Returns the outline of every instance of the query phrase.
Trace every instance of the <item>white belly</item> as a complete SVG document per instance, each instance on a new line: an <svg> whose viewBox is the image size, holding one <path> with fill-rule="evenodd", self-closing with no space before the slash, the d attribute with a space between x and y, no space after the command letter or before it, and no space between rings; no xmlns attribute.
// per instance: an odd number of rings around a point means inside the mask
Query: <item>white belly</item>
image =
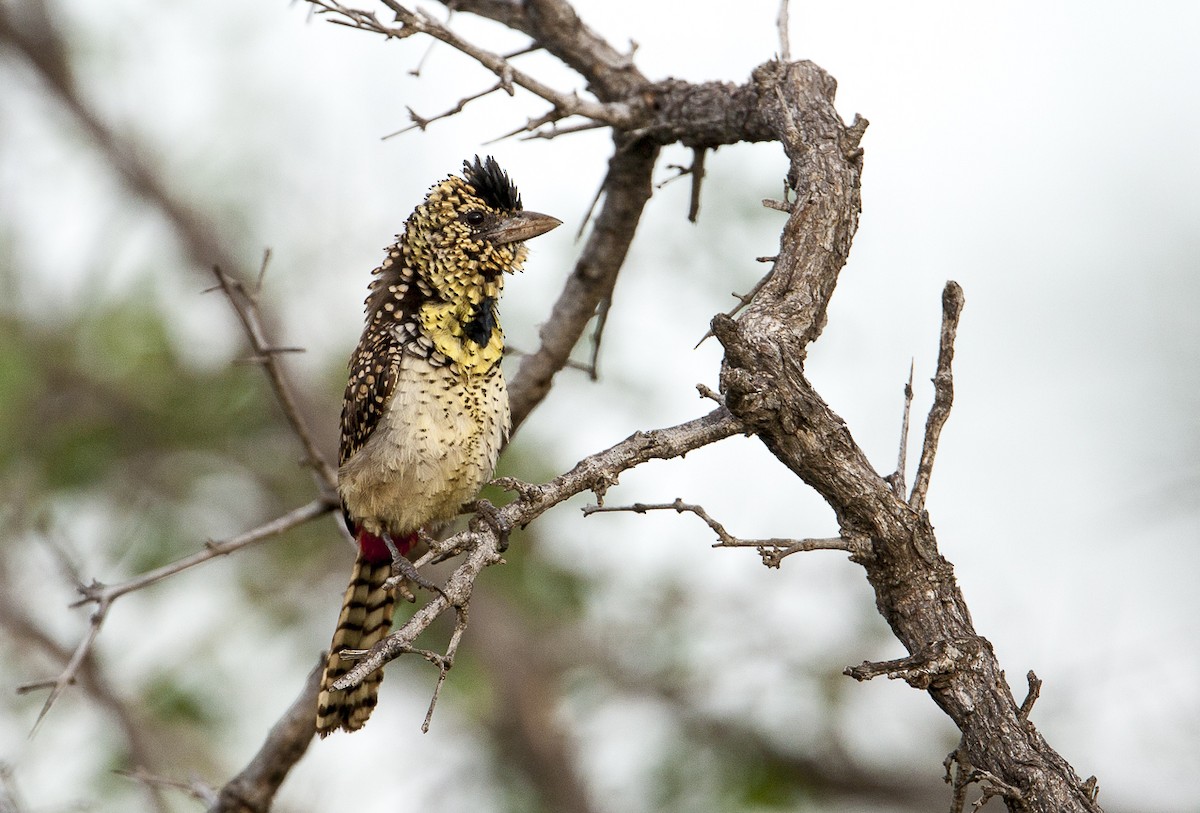
<svg viewBox="0 0 1200 813"><path fill-rule="evenodd" d="M505 382L498 366L489 374L469 382L451 372L450 367L434 367L425 360L405 356L388 409L363 447L340 467L338 489L351 517L372 533L406 534L427 526L435 526L452 518L463 504L473 500L492 475L499 450L509 430L510 418Z"/></svg>

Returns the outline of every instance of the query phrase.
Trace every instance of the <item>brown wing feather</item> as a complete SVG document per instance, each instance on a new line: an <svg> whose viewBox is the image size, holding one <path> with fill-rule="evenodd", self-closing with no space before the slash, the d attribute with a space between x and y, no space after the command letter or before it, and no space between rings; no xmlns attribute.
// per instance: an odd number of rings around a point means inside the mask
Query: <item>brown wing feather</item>
<svg viewBox="0 0 1200 813"><path fill-rule="evenodd" d="M371 332L364 336L351 361L349 378L343 401L339 455L339 465L343 464L367 442L386 410L396 384L398 363L402 352L400 344L389 330Z"/></svg>

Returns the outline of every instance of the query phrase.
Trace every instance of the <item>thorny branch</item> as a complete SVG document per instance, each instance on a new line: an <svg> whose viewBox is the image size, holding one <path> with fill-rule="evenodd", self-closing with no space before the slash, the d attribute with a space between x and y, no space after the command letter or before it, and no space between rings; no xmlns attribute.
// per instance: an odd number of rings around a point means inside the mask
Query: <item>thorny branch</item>
<svg viewBox="0 0 1200 813"><path fill-rule="evenodd" d="M218 557L229 555L255 543L274 537L333 511L339 504L321 497L257 527L223 540L207 542L202 550L120 583L112 585L105 585L98 582L80 586L79 590L83 597L74 606L93 603L105 609L121 596L143 588Z"/></svg>
<svg viewBox="0 0 1200 813"><path fill-rule="evenodd" d="M157 762L153 748L128 704L119 697L92 653L87 651L81 655L61 645L13 599L21 593L6 583L0 593L0 625L27 651L41 651L54 660L68 665L78 657L78 664L67 682L77 684L109 714L123 738L133 765L144 769L153 769ZM155 811L165 813L170 808L160 789L148 785L149 802ZM58 680L40 684L36 688L59 685L61 676ZM0 812L5 809L0 803Z"/></svg>
<svg viewBox="0 0 1200 813"><path fill-rule="evenodd" d="M964 303L963 289L955 281L948 281L943 292L943 318L937 368L934 380L935 392L934 403L927 420L922 451L909 503L914 510L921 511L924 506L941 431L947 420L953 400L953 388L952 365L958 323Z"/></svg>
<svg viewBox="0 0 1200 813"><path fill-rule="evenodd" d="M452 607L464 607L469 602L476 578L485 567L502 562L501 530L523 527L554 506L579 493L590 490L600 499L624 471L653 459L671 459L743 431L741 424L722 406L703 417L676 426L648 432L638 432L613 447L585 458L569 471L544 484L533 485L502 478L495 483L518 494L514 501L497 510L495 519L500 529L487 522L474 521L471 528L436 544L415 563L418 568L448 552L466 550L466 557L455 569L437 594L404 624L377 644L333 685L336 690L358 685L365 677L391 660L410 651L414 640L439 616Z"/></svg>
<svg viewBox="0 0 1200 813"><path fill-rule="evenodd" d="M633 123L633 114L629 105L624 103L603 103L582 98L577 94L562 93L515 67L501 55L481 48L461 37L422 9L412 10L394 0L382 0L394 14L397 25L389 25L380 21L373 12L351 8L333 0L308 0L324 13L335 15L331 21L380 34L388 38L402 39L419 33L428 35L467 55L484 67L496 74L502 87L509 95L513 95L513 86L519 86L552 104L554 108L553 121L578 115L603 124L621 128Z"/></svg>
<svg viewBox="0 0 1200 813"><path fill-rule="evenodd" d="M896 470L887 478L897 496L901 498L905 497L905 481L907 466L907 456L909 436L911 409L913 398L913 381L915 369L915 361L910 366L910 373L904 388L904 406L902 416L901 433Z"/></svg>
<svg viewBox="0 0 1200 813"><path fill-rule="evenodd" d="M479 99L503 88L503 83L499 82L491 87L479 92L462 98L455 106L444 112L428 118L419 116L410 106L406 109L413 124L384 136L384 140L392 138L416 129L423 131L431 124L439 120L451 117L463 111L468 103Z"/></svg>
<svg viewBox="0 0 1200 813"><path fill-rule="evenodd" d="M74 650L60 674L51 681L43 681L20 687L21 692L50 688L50 692L35 722L36 729L65 689L75 682L77 676L90 657L96 639L114 602L123 595L143 588L215 558L228 555L252 544L278 535L332 511L336 504L324 498L318 498L310 503L249 531L224 540L210 542L200 551L118 584L105 585L95 581L77 586L83 597L72 606L94 604L95 608L90 616L88 632Z"/></svg>
<svg viewBox="0 0 1200 813"><path fill-rule="evenodd" d="M306 454L306 464L313 468L324 491L329 495L336 494L337 473L319 450L317 443L298 406L291 384L279 358L280 350L272 346L265 336L258 303L262 280L271 256L268 251L264 256L258 284L252 291L218 265L213 266L213 272L217 279L219 288L224 292L235 312L254 353L252 360L261 364L283 411L294 433L304 447Z"/></svg>
<svg viewBox="0 0 1200 813"><path fill-rule="evenodd" d="M698 505L685 503L679 498L670 503L658 504L635 503L628 506L612 506L590 505L581 508L585 517L597 513L626 512L641 513L658 510L673 510L679 513L692 513L705 522L717 535L719 541L713 544L714 548L736 548L751 547L756 549L767 567L778 568L784 558L794 553L821 550L838 550L861 554L866 552L865 541L840 537L829 538L744 540L729 534L722 524L710 516L704 508Z"/></svg>

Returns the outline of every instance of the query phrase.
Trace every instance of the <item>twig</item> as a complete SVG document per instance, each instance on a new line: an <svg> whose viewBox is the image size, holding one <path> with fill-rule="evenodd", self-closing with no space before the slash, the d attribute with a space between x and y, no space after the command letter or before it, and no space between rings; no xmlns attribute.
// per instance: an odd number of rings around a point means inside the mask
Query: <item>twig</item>
<svg viewBox="0 0 1200 813"><path fill-rule="evenodd" d="M984 638L976 637L937 641L926 648L907 657L879 662L863 662L860 666L844 668L843 674L861 682L885 675L891 680L903 679L912 687L922 690L928 689L933 685L941 683L961 669L969 667L980 652L990 651L991 645Z"/></svg>
<svg viewBox="0 0 1200 813"><path fill-rule="evenodd" d="M107 614L110 602L102 602L91 616L88 632L71 655L63 669L51 684L47 681L21 685L16 688L19 695L50 686L50 691L29 733L29 737L33 737L53 705L69 685L74 683L77 675L91 652L92 647Z"/></svg>
<svg viewBox="0 0 1200 813"><path fill-rule="evenodd" d="M693 148L693 161L690 167L671 164L666 168L676 170L677 174L657 184L656 188L660 189L671 183L684 177L690 176L692 180L689 203L688 220L693 223L697 222L700 200L701 185L705 175L705 158L707 150L703 148Z"/></svg>
<svg viewBox="0 0 1200 813"><path fill-rule="evenodd" d="M591 349L589 361L586 368L592 381L597 381L599 377L598 372L598 361L604 333L612 303L611 294L600 300L597 306L595 322L591 338Z"/></svg>
<svg viewBox="0 0 1200 813"><path fill-rule="evenodd" d="M156 762L154 748L148 741L127 704L121 700L106 679L97 660L90 653L84 657L78 670L78 679L71 682L81 685L84 691L109 713L124 738L130 762L137 769L153 769ZM65 664L73 657L72 651L61 645L17 603L12 599L24 594L6 583L0 593L0 622L8 633L27 651L34 649L41 650L54 659ZM160 813L167 813L169 806L160 789L148 785L147 790L152 808ZM36 686L36 688L52 688L56 681L50 680ZM0 803L0 813L6 810ZM28 687L19 687L19 692Z"/></svg>
<svg viewBox="0 0 1200 813"><path fill-rule="evenodd" d="M697 222L701 198L701 186L705 176L705 159L707 152L704 148L694 148L693 153L693 160L690 172L692 179L688 219L693 224Z"/></svg>
<svg viewBox="0 0 1200 813"><path fill-rule="evenodd" d="M596 190L589 203L588 207L580 221L580 224L575 236L576 241L582 239L584 231L591 220L605 191L607 184L607 178L597 186Z"/></svg>
<svg viewBox="0 0 1200 813"><path fill-rule="evenodd" d="M902 429L899 447L897 467L894 473L886 478L890 483L893 491L899 499L904 499L906 490L905 483L907 460L907 451L910 423L910 418L913 395L914 362L910 362L910 373L904 389L904 405L902 419Z"/></svg>
<svg viewBox="0 0 1200 813"><path fill-rule="evenodd" d="M723 314L730 319L753 302L754 298L771 279L775 269L773 268L759 279L748 293L743 295L734 292L730 295L739 300L738 304ZM693 349L697 348L706 340L714 335L711 325L708 330L697 343ZM759 257L758 262L771 262L778 258Z"/></svg>
<svg viewBox="0 0 1200 813"><path fill-rule="evenodd" d="M603 128L609 125L596 122L585 122L561 127L557 125L558 119L551 123L551 130L539 129L524 136L520 140L551 140L561 136Z"/></svg>
<svg viewBox="0 0 1200 813"><path fill-rule="evenodd" d="M72 606L93 602L101 606L107 605L124 594L140 589L215 558L227 555L255 543L277 535L332 511L338 505L324 498L318 498L309 503L255 528L224 540L207 542L202 550L118 584L106 585L96 582L79 587L83 597Z"/></svg>
<svg viewBox="0 0 1200 813"><path fill-rule="evenodd" d="M780 57L783 62L791 62L789 22L789 0L781 0L776 23L780 40Z"/></svg>
<svg viewBox="0 0 1200 813"><path fill-rule="evenodd" d="M485 145L491 145L523 133L530 133L547 124L552 124L568 116L556 107L545 114L536 118L527 119L526 123L511 130L507 131L484 142Z"/></svg>
<svg viewBox="0 0 1200 813"><path fill-rule="evenodd" d="M972 805L975 810L981 809L991 797L999 796L1010 803L1011 808L1019 811L1026 809L1024 795L1019 789L1004 781L987 770L976 768L969 773L966 779L967 783L975 782L980 784L981 797Z"/></svg>
<svg viewBox="0 0 1200 813"><path fill-rule="evenodd" d="M511 95L513 86L520 86L552 104L562 117L580 115L597 122L622 129L632 126L635 119L633 109L625 102L604 103L580 98L577 94L560 92L511 65L503 56L478 47L459 36L422 9L412 10L394 0L382 0L394 14L399 27L383 24L371 13L350 8L332 0L308 0L323 11L344 16L345 20L330 19L353 27L376 32L390 38L406 38L416 33L422 33L441 41L470 57L497 75L503 89Z"/></svg>
<svg viewBox="0 0 1200 813"><path fill-rule="evenodd" d="M503 88L499 82L491 87L475 94L464 97L452 108L444 112L428 118L421 117L410 107L405 107L413 122L411 125L383 136L380 140L387 140L415 129L425 130L431 123L451 117L461 112L469 102L479 99Z"/></svg>
<svg viewBox="0 0 1200 813"><path fill-rule="evenodd" d="M963 290L955 281L948 281L943 292L943 317L937 371L933 381L935 389L934 400L927 420L921 457L909 502L910 506L918 512L923 510L928 489L940 434L949 414L953 399L952 363L954 354L954 343L959 319L964 302Z"/></svg>
<svg viewBox="0 0 1200 813"><path fill-rule="evenodd" d="M946 783L951 785L952 795L950 813L963 813L965 805L968 783L966 765L966 756L964 747L961 741L955 750L949 753L943 762L945 773L943 779Z"/></svg>
<svg viewBox="0 0 1200 813"><path fill-rule="evenodd" d="M597 513L626 512L643 513L656 510L673 510L679 513L690 512L701 519L717 534L719 541L713 544L714 548L752 547L757 549L767 567L778 568L782 560L793 553L820 550L838 550L856 552L858 547L853 540L842 537L829 538L744 540L729 534L722 524L715 520L699 505L685 503L679 498L670 503L656 504L637 503L627 506L612 506L590 505L581 508L585 517Z"/></svg>
<svg viewBox="0 0 1200 813"><path fill-rule="evenodd" d="M337 485L337 473L322 454L299 408L288 377L277 354L265 337L258 305L258 290L251 292L238 280L232 277L215 264L212 269L220 287L235 311L257 359L261 362L286 418L305 450L308 465L312 467L327 493L335 493ZM264 256L260 281L270 256L268 251Z"/></svg>
<svg viewBox="0 0 1200 813"><path fill-rule="evenodd" d="M49 687L50 692L33 726L32 735L65 689L72 684L91 651L100 630L114 601L127 593L140 589L219 556L224 556L249 545L280 533L331 511L335 505L322 497L310 503L256 528L225 540L207 543L203 550L116 585L105 585L94 581L90 584L77 586L83 597L71 606L93 603L97 606L91 616L88 632L75 649L63 670L53 681L42 681L26 684L18 688L18 692L24 693Z"/></svg>
<svg viewBox="0 0 1200 813"><path fill-rule="evenodd" d="M1033 670L1029 670L1027 674L1028 692L1018 711L1018 718L1023 721L1027 722L1034 705L1039 697L1042 685L1042 681L1038 678Z"/></svg>
<svg viewBox="0 0 1200 813"><path fill-rule="evenodd" d="M140 767L130 771L120 770L113 772L120 776L127 778L148 788L177 790L196 800L208 805L212 805L218 797L215 789L200 780L183 781L163 777L150 773Z"/></svg>
<svg viewBox="0 0 1200 813"><path fill-rule="evenodd" d="M428 733L430 727L433 714L449 671L452 666L464 632L468 624L468 616L467 605L456 607L455 626L444 655L439 657L434 663L439 667L439 673L426 715L421 727L422 733Z"/></svg>

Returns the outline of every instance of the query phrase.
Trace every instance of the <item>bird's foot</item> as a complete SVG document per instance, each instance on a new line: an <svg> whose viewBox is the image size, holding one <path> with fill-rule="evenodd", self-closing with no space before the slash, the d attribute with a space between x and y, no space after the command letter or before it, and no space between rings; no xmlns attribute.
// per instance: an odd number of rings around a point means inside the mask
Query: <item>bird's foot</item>
<svg viewBox="0 0 1200 813"><path fill-rule="evenodd" d="M498 548L501 553L507 550L509 543L509 534L512 526L502 517L499 509L486 499L479 499L474 503L473 507L477 517L489 526L496 532L498 539Z"/></svg>
<svg viewBox="0 0 1200 813"><path fill-rule="evenodd" d="M390 535L384 534L383 539L392 557L391 570L391 576L385 583L385 588L400 591L404 598L412 603L416 599L408 588L408 583L413 583L431 592L435 592L445 597L444 593L440 587L419 573L413 563L403 555Z"/></svg>

